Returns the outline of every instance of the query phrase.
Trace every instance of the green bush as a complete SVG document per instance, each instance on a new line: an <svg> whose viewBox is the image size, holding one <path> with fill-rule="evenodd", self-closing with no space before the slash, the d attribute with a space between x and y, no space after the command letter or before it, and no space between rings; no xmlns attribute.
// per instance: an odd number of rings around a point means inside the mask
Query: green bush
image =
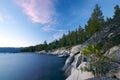
<svg viewBox="0 0 120 80"><path fill-rule="evenodd" d="M100 49L96 47L93 45L86 47L82 52L81 54L83 54L81 55L87 57L88 61L87 59L88 63L87 66L80 69L83 71L88 71L92 72L95 76L104 76L108 71L110 64L111 59L104 55L105 54L100 53Z"/></svg>

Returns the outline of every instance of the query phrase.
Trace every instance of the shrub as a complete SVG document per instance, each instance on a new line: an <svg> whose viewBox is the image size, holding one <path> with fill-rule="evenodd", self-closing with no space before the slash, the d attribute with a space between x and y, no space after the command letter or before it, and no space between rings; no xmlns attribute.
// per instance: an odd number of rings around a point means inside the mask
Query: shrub
<svg viewBox="0 0 120 80"><path fill-rule="evenodd" d="M84 71L88 71L92 72L95 76L103 76L108 72L110 64L111 59L104 55L105 54L100 53L100 49L96 47L93 45L86 47L82 52L81 54L84 56L86 56L88 60L87 59L88 63L87 65L86 63L86 67L81 68L82 72L84 69Z"/></svg>

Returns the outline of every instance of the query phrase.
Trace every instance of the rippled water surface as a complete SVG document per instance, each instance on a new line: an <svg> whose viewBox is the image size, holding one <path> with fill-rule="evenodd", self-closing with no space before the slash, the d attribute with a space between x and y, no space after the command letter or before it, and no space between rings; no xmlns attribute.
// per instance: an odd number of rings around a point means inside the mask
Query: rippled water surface
<svg viewBox="0 0 120 80"><path fill-rule="evenodd" d="M0 53L0 80L65 80L65 76L64 78L63 73L61 70L62 66L63 67L65 60L65 58L59 58L55 56L48 55L44 55L32 53L15 53L17 54L11 53L8 54Z"/></svg>

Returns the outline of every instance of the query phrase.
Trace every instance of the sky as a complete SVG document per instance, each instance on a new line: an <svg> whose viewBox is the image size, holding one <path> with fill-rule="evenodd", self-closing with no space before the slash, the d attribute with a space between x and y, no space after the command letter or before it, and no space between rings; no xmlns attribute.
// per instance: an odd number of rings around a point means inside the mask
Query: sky
<svg viewBox="0 0 120 80"><path fill-rule="evenodd" d="M66 35L68 31L75 30L80 24L83 28L87 22L92 13L95 6L97 4L100 6L104 16L107 17L112 17L114 13L114 7L116 4L120 5L120 0L0 0L0 47L25 47L43 43L46 40L48 43L51 42L56 39L60 39L65 32Z"/></svg>

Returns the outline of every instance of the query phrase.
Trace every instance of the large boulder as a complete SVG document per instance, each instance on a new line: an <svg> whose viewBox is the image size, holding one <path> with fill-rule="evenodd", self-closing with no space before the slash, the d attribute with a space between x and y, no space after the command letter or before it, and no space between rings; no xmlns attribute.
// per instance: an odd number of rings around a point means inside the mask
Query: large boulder
<svg viewBox="0 0 120 80"><path fill-rule="evenodd" d="M71 64L74 60L74 56L69 56L67 59L63 68L63 71L67 70L65 69L68 68L69 64L70 66Z"/></svg>
<svg viewBox="0 0 120 80"><path fill-rule="evenodd" d="M81 68L85 67L87 63L86 62L82 62L79 66L80 67L76 68L72 67L75 68L71 70L73 70L71 74L66 80L85 80L91 78L95 77L94 76L91 72L86 72L88 71L85 72L81 71Z"/></svg>
<svg viewBox="0 0 120 80"><path fill-rule="evenodd" d="M73 70L74 72L74 68L77 68L81 63L82 58L80 52L81 54L81 52L85 46L86 45L79 45L72 47L71 51L69 52L71 52L69 57L67 59L63 68L63 71L65 71L65 75L68 76L72 73Z"/></svg>
<svg viewBox="0 0 120 80"><path fill-rule="evenodd" d="M115 46L108 50L105 55L106 55L113 59L113 61L118 62L116 63L120 63L120 45L116 46Z"/></svg>
<svg viewBox="0 0 120 80"><path fill-rule="evenodd" d="M110 72L106 75L109 77L116 78L116 79L120 79L120 66L119 68L115 68L109 71Z"/></svg>
<svg viewBox="0 0 120 80"><path fill-rule="evenodd" d="M75 68L76 68L81 64L82 60L81 54L77 54L74 58L74 60L71 65Z"/></svg>
<svg viewBox="0 0 120 80"><path fill-rule="evenodd" d="M120 79L120 45L116 46L115 46L111 48L107 51L106 51L105 55L106 55L110 58L111 58L113 62L111 62L109 71L106 75L107 77L116 78L117 80Z"/></svg>
<svg viewBox="0 0 120 80"><path fill-rule="evenodd" d="M81 64L82 57L78 54L74 57L74 60L72 62L65 71L65 73L68 77L71 73L73 73L76 68Z"/></svg>
<svg viewBox="0 0 120 80"><path fill-rule="evenodd" d="M64 66L62 70L64 71L66 76L68 76L72 73L71 72L72 65L71 65L74 60L74 55L70 55L67 59Z"/></svg>
<svg viewBox="0 0 120 80"><path fill-rule="evenodd" d="M73 47L71 51L72 53L71 54L66 61L64 67L63 66L63 71L65 71L65 75L68 76L71 74L73 69L78 67L81 63L82 57L80 55L80 49L78 49L78 46L74 46L76 47ZM81 46L80 44L79 46ZM77 51L76 52L76 50L77 50Z"/></svg>
<svg viewBox="0 0 120 80"><path fill-rule="evenodd" d="M86 45L79 45L72 47L71 51L71 55L77 55L75 54L80 53L80 51L82 51L85 46L86 48Z"/></svg>

